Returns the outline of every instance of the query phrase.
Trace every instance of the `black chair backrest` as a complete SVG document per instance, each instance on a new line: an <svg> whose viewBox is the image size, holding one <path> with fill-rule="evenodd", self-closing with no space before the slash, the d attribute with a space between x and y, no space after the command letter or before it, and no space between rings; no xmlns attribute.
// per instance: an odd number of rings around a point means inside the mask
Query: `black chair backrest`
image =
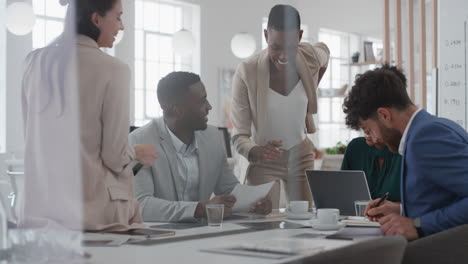
<svg viewBox="0 0 468 264"><path fill-rule="evenodd" d="M225 146L226 153L228 158L232 157L231 144L231 137L229 132L227 128L225 127L218 127L218 128L223 134Z"/></svg>
<svg viewBox="0 0 468 264"><path fill-rule="evenodd" d="M129 134L130 133L139 128L138 126L130 126L129 130Z"/></svg>

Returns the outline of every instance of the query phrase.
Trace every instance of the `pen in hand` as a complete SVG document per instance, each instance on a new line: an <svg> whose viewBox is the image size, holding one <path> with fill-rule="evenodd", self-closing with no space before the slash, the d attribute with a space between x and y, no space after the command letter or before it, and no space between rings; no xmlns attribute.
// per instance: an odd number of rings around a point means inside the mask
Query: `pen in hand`
<svg viewBox="0 0 468 264"><path fill-rule="evenodd" d="M389 192L386 192L380 199L376 205L375 204L374 208L378 207L384 203L388 198L389 194Z"/></svg>

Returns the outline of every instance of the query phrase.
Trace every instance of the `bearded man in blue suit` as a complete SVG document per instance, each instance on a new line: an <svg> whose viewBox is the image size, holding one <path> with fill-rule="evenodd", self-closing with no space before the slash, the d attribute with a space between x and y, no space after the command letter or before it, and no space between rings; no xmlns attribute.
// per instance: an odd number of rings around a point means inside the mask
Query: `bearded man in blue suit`
<svg viewBox="0 0 468 264"><path fill-rule="evenodd" d="M391 202L383 202L379 207L375 207L380 199L372 201L366 210L367 215L373 220L380 222L382 232L386 235L402 235L411 240L445 230L459 225L468 224L468 134L461 126L450 120L434 116L413 104L406 91L406 77L396 67L385 66L367 72L358 77L351 91L345 100L343 107L346 117L346 124L355 129L368 129L373 139L379 139L386 143L389 149L402 155L401 190L401 206Z"/></svg>

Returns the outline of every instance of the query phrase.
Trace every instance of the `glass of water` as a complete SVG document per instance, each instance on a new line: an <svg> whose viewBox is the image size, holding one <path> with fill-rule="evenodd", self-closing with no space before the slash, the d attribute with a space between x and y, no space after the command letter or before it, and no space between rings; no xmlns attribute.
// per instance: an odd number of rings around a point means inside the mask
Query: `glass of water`
<svg viewBox="0 0 468 264"><path fill-rule="evenodd" d="M367 206L370 201L368 200L357 200L354 202L355 208L356 216L364 216L364 213Z"/></svg>
<svg viewBox="0 0 468 264"><path fill-rule="evenodd" d="M217 227L221 227L223 219L224 211L224 204L208 204L204 207L206 207L206 214L207 218L208 226Z"/></svg>

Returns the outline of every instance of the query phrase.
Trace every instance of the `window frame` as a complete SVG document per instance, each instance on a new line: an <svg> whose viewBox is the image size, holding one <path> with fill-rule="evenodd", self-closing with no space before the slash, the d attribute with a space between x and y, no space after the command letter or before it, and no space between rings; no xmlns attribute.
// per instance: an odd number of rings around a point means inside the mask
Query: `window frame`
<svg viewBox="0 0 468 264"><path fill-rule="evenodd" d="M134 125L140 126L155 118L162 116L162 111L157 101L153 102L157 107L156 116L150 115L147 102L148 94L154 97L150 92L156 93L156 89L157 83L151 84L153 86L148 86L148 64L153 63L159 65L168 64L172 66L172 71L190 69L188 70L199 74L200 64L200 56L199 45L197 41L199 37L200 10L199 5L177 1L135 0L135 16L139 11L137 2L145 3L146 2L152 2L163 5L168 5L177 8L181 8L181 20L177 22L175 16L173 21L174 25L174 33L169 33L161 30L145 29L145 24L144 17L141 25L134 24L135 35L134 39L135 45L135 54L134 58L135 68L134 89L135 93L134 104L134 112L133 121ZM152 35L156 37L168 37L172 38L176 32L183 28L190 30L194 37L196 45L193 54L188 56L180 56L174 53L170 61L162 61L159 56L157 59L148 59L147 54L148 36ZM141 58L136 50L141 48ZM141 42L142 47L137 47L137 44ZM176 28L179 23L182 28ZM137 69L141 71L137 73Z"/></svg>
<svg viewBox="0 0 468 264"><path fill-rule="evenodd" d="M47 22L51 21L55 22L59 22L62 26L62 28L58 33L56 37L58 37L63 31L65 20L66 12L64 12L63 17L51 16L47 15L48 11L47 12L48 5L46 4L48 0L44 0L44 7L43 5L44 14L40 14L35 11L36 19L36 24L32 31L32 48L33 50L47 46L50 42L47 42ZM44 38L44 43L41 43L41 45L34 45L34 38L35 30L34 30L40 20L44 21L44 36L40 36ZM34 0L33 2L33 8L36 10L35 6L34 5ZM62 7L66 10L67 7ZM52 41L52 38L51 40L48 41Z"/></svg>
<svg viewBox="0 0 468 264"><path fill-rule="evenodd" d="M340 56L334 56L334 53L330 54L330 58L327 70L327 74L323 77L330 78L327 80L328 86L324 87L323 79L319 85L319 89L330 95L320 95L318 98L319 111L317 116L319 144L321 148L332 147L339 141L344 142L349 141L355 137L360 136L360 132L347 128L341 106L345 96L337 94L337 93L343 85L348 85L348 89L353 84L354 80L352 76L355 70L350 64L350 59L352 51L350 46L353 46L350 39L355 38L356 42L354 48L359 48L360 38L351 33L342 32L321 28L319 30L319 41L325 42L328 45L327 41L323 41L320 36L322 34L327 34L341 37L340 38ZM334 65L333 61L337 61L336 65L340 67L345 67L345 72L340 72L338 78L334 75ZM323 111L320 111L320 106L324 104L325 100L327 105L328 103L327 118L323 118ZM331 143L332 140L324 140L325 135L328 139L333 136L333 133L337 134L337 138ZM338 87L333 87L337 79L340 79ZM331 130L335 131L331 134L323 131ZM346 41L346 44L341 43L345 37ZM346 75L345 79L342 78Z"/></svg>

